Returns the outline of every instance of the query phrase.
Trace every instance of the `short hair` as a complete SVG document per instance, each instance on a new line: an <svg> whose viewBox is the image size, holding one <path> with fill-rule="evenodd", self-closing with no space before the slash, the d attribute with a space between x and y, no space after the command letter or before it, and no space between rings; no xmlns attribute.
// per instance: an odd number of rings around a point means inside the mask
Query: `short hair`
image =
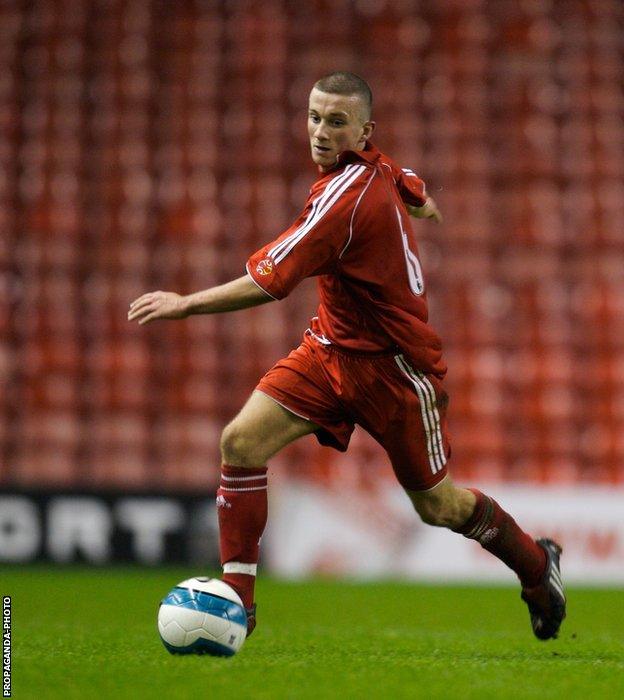
<svg viewBox="0 0 624 700"><path fill-rule="evenodd" d="M366 120L370 119L372 111L372 92L370 87L367 82L358 75L348 72L339 71L326 75L321 78L314 84L314 88L326 93L344 95L355 95L360 97L365 107L365 112Z"/></svg>

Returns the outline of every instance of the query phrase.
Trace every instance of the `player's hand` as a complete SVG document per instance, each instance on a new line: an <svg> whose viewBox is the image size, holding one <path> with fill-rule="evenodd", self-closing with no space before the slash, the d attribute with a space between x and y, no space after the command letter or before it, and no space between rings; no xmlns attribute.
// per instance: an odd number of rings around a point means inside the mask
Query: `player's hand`
<svg viewBox="0 0 624 700"><path fill-rule="evenodd" d="M128 320L132 321L137 320L140 325L159 319L180 319L185 318L189 315L184 302L184 297L172 292L157 291L145 294L138 298L130 304L130 309L128 313Z"/></svg>
<svg viewBox="0 0 624 700"><path fill-rule="evenodd" d="M426 202L422 207L415 207L410 205L406 205L410 215L416 218L432 219L437 223L442 223L443 218L433 198L429 197Z"/></svg>

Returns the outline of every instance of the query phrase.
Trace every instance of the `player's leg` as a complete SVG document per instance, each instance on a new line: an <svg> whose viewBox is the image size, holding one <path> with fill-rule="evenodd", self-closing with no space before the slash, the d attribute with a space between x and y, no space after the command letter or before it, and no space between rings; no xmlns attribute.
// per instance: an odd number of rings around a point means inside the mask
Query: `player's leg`
<svg viewBox="0 0 624 700"><path fill-rule="evenodd" d="M220 535L221 562L223 567L223 580L236 589L248 611L248 628L250 634L255 624L254 589L259 550L259 541L267 523L267 460L290 442L317 429L317 425L292 413L261 392L255 390L244 407L229 425L224 429L221 442L222 458L221 482L217 494L217 505Z"/></svg>
<svg viewBox="0 0 624 700"><path fill-rule="evenodd" d="M565 603L558 568L559 547L549 541L534 541L495 500L477 490L457 487L448 476L446 465L450 452L446 429L446 411L448 399L439 379L414 370L400 357L394 359L398 372L396 384L390 371L386 368L386 382L392 381L386 392L395 404L388 407L387 415L392 417L386 421L377 418L370 431L388 452L396 475L424 522L437 526L448 528L480 543L482 547L500 559L517 573L523 588L523 598L529 603L535 634L543 639L554 636L565 614ZM375 402L379 406L385 399L380 395ZM395 408L398 396L400 409Z"/></svg>
<svg viewBox="0 0 624 700"><path fill-rule="evenodd" d="M319 442L346 450L354 425L344 414L342 403L335 395L329 375L335 368L333 355L307 336L301 345L271 368L260 381L255 392L235 419L224 430L222 441L223 465L222 479L217 498L220 529L221 556L224 569L224 579L238 590L247 608L252 607L259 540L267 520L267 480L266 461L284 446L303 435L315 432ZM252 620L253 610L247 617Z"/></svg>
<svg viewBox="0 0 624 700"><path fill-rule="evenodd" d="M487 550L496 556L517 573L523 586L535 586L540 581L546 566L546 556L544 550L526 533L520 528L512 517L493 499L477 490L457 487L448 474L443 480L430 490L424 491L405 489L416 510L424 522L431 525L450 529L478 542Z"/></svg>
<svg viewBox="0 0 624 700"><path fill-rule="evenodd" d="M254 468L265 465L268 459L288 444L296 439L320 429L315 423L290 411L262 392L255 390L239 413L223 430L221 440L221 452L224 463L241 468Z"/></svg>
<svg viewBox="0 0 624 700"><path fill-rule="evenodd" d="M538 638L544 640L556 637L566 613L566 601L559 567L560 545L548 539L533 540L495 500L475 489L466 489L455 486L448 475L445 479L429 491L406 491L422 520L431 525L445 527L474 540L516 572L522 584L522 599L528 604L533 631Z"/></svg>
<svg viewBox="0 0 624 700"><path fill-rule="evenodd" d="M502 560L516 572L524 586L534 586L543 574L546 566L546 553L532 538L521 530L513 519L491 498L474 489L466 489L455 486L447 472L447 462L450 452L446 426L446 413L448 398L439 378L413 370L403 357L396 363L399 374L402 408L400 414L387 425L378 439L388 453L396 475L424 522L435 526L446 527L478 541L486 549Z"/></svg>
<svg viewBox="0 0 624 700"><path fill-rule="evenodd" d="M456 487L448 473L436 486L426 490L415 490L405 489L415 509L422 520L426 524L454 529L462 526L473 513L476 502L476 497L470 490Z"/></svg>

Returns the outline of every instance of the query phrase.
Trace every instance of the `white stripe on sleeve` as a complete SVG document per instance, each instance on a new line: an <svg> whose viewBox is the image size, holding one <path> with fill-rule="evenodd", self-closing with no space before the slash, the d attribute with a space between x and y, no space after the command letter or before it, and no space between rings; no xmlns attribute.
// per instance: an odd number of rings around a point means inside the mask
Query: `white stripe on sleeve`
<svg viewBox="0 0 624 700"><path fill-rule="evenodd" d="M350 164L345 168L344 172L332 180L318 198L314 202L310 211L303 224L292 233L268 251L268 255L272 258L277 266L292 250L327 213L354 181L366 170L366 166Z"/></svg>

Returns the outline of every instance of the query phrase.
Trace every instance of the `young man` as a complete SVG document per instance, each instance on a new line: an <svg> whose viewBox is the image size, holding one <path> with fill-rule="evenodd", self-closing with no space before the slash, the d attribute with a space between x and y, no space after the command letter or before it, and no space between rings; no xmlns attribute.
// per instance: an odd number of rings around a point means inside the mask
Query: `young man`
<svg viewBox="0 0 624 700"><path fill-rule="evenodd" d="M246 275L229 283L187 296L159 291L143 295L131 304L128 318L143 324L159 319L181 319L193 314L232 311L286 297L303 278L317 275L321 304L300 346L266 373L241 411L223 431L221 484L217 494L223 579L239 593L248 611L248 635L255 626L254 588L260 541L267 519L267 460L291 441L314 431L320 443L345 451L355 424L361 425L385 448L397 477L424 523L445 527L477 541L517 573L536 637L543 639L555 637L565 614L565 600L559 570L560 546L548 539L533 541L495 501L479 491L455 486L446 470L450 450L446 432L447 396L441 383L446 371L439 338L429 325L424 281L408 214L440 221L439 211L415 172L401 168L372 145L371 92L366 82L351 73L333 73L316 82L309 98L308 131L312 159L320 172L301 214L283 234L250 257Z"/></svg>

